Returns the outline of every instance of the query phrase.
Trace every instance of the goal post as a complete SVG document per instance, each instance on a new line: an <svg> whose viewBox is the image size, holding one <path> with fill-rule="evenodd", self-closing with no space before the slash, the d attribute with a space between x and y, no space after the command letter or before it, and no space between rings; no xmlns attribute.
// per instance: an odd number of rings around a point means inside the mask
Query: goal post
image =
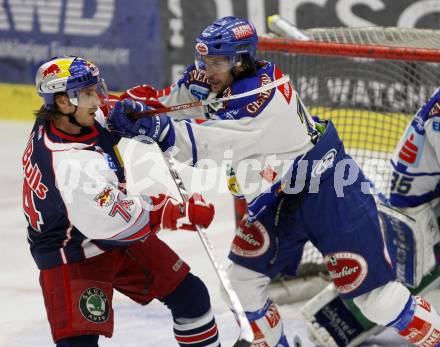
<svg viewBox="0 0 440 347"><path fill-rule="evenodd" d="M365 28L318 28L305 30L306 35L310 37L310 41L298 41L287 39L261 37L259 45L259 57L275 62L285 73L289 74L293 85L312 114L333 121L348 151L360 164L366 173L386 195L389 191L389 177L390 171L388 162L395 147L410 119L429 97L440 85L440 31L423 29L408 29L388 27L367 27Z"/></svg>
<svg viewBox="0 0 440 347"><path fill-rule="evenodd" d="M389 27L342 28L314 28L303 31L310 39L306 41L300 41L284 38L260 37L257 57L275 62L285 74L289 74L292 84L313 116L333 121L344 143L346 150L359 164L365 173L385 195L389 195L389 186L391 171L389 160L410 119L440 85L440 31L423 29L408 29ZM322 264L322 257L311 245L307 245L303 255L302 264Z"/></svg>

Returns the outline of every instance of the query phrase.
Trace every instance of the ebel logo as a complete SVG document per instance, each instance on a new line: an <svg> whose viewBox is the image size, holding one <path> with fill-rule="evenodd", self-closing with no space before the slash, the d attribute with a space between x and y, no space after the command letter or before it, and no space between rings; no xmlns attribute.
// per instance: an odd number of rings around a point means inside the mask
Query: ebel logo
<svg viewBox="0 0 440 347"><path fill-rule="evenodd" d="M316 177L319 176L325 171L329 168L332 167L337 153L336 149L332 149L328 151L314 167L311 174L312 177Z"/></svg>
<svg viewBox="0 0 440 347"><path fill-rule="evenodd" d="M40 33L53 34L61 33L67 35L94 36L100 35L109 28L114 18L115 4L115 0L97 0L93 1L63 0L40 1L6 0L0 0L0 31L33 32L37 26ZM9 11L5 11L8 7Z"/></svg>

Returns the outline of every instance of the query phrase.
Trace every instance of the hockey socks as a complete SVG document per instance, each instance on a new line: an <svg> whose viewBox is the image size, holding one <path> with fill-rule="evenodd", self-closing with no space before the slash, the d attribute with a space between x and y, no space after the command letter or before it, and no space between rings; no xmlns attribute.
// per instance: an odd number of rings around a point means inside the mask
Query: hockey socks
<svg viewBox="0 0 440 347"><path fill-rule="evenodd" d="M405 338L408 341L416 346L427 347L440 347L440 317L431 304L421 297L419 296L411 296L402 312L395 321L388 325L398 330L399 334Z"/></svg>
<svg viewBox="0 0 440 347"><path fill-rule="evenodd" d="M174 321L174 332L176 340L182 347L188 346L195 347L215 347L220 346L217 327L214 317L210 311L208 313L201 317L191 319L183 318Z"/></svg>
<svg viewBox="0 0 440 347"><path fill-rule="evenodd" d="M268 300L262 309L252 312L246 312L246 315L251 325L254 335L254 339L253 346L264 347L289 347L289 345L283 331L283 326L281 318L276 306L272 301Z"/></svg>
<svg viewBox="0 0 440 347"><path fill-rule="evenodd" d="M174 332L176 340L181 347L216 347L220 346L217 327L213 314L211 312L210 299L208 291L203 282L197 277L189 273L179 285L171 294L165 297L163 301L171 311L174 319Z"/></svg>

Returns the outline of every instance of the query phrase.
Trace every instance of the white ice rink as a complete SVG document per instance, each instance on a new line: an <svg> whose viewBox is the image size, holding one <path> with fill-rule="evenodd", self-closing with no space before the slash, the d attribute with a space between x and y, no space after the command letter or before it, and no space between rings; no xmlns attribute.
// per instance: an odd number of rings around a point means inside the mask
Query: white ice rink
<svg viewBox="0 0 440 347"><path fill-rule="evenodd" d="M38 271L29 252L26 236L26 225L21 206L21 188L22 182L21 157L32 123L0 122L1 129L0 148L1 185L0 196L0 231L1 235L0 248L0 347L40 347L53 346L38 280ZM139 306L121 295L114 296L115 320L114 335L112 339L100 338L100 346L131 347L153 346L158 347L177 346L173 338L171 316L160 302L154 302L144 307ZM222 345L227 347L232 345L238 335L238 330L234 320L219 295L217 278L203 250L197 235L189 232L162 232L161 237L168 242L191 267L193 272L204 280L210 290L213 309L218 323ZM216 249L216 257L225 264L228 247L234 231L234 219L232 201L227 192L221 176L214 181L204 180L201 188L211 185L215 187L204 193L208 200L215 201L217 213L213 225L209 230L209 235ZM171 180L164 165L153 165L155 153L144 154L146 145L125 143L125 148L122 152L127 166L132 168L134 178L130 180L135 191L147 191L154 178L160 179L163 185L161 190L169 188L175 194ZM298 317L297 307L286 305L281 308L290 342L295 334L302 336L304 346L313 346L307 337L305 325ZM407 346L393 331L387 331L362 346ZM190 177L191 170L186 170L186 178ZM192 177L199 177L200 172L196 172ZM217 175L213 170L210 175Z"/></svg>

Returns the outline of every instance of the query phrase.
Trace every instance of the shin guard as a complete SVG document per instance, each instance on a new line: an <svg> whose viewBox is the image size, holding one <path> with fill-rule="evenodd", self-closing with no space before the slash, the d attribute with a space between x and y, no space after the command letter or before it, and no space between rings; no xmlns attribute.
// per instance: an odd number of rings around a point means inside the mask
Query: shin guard
<svg viewBox="0 0 440 347"><path fill-rule="evenodd" d="M399 316L396 320L389 325L398 330L399 334L405 338L408 341L416 346L427 347L436 347L440 346L440 317L431 304L421 297L419 296L412 296L408 301L403 312Z"/></svg>
<svg viewBox="0 0 440 347"><path fill-rule="evenodd" d="M274 303L268 300L262 309L254 312L246 312L246 315L250 323L255 336L254 339L253 346L258 347L289 347L288 343L283 331L283 326L281 317Z"/></svg>

